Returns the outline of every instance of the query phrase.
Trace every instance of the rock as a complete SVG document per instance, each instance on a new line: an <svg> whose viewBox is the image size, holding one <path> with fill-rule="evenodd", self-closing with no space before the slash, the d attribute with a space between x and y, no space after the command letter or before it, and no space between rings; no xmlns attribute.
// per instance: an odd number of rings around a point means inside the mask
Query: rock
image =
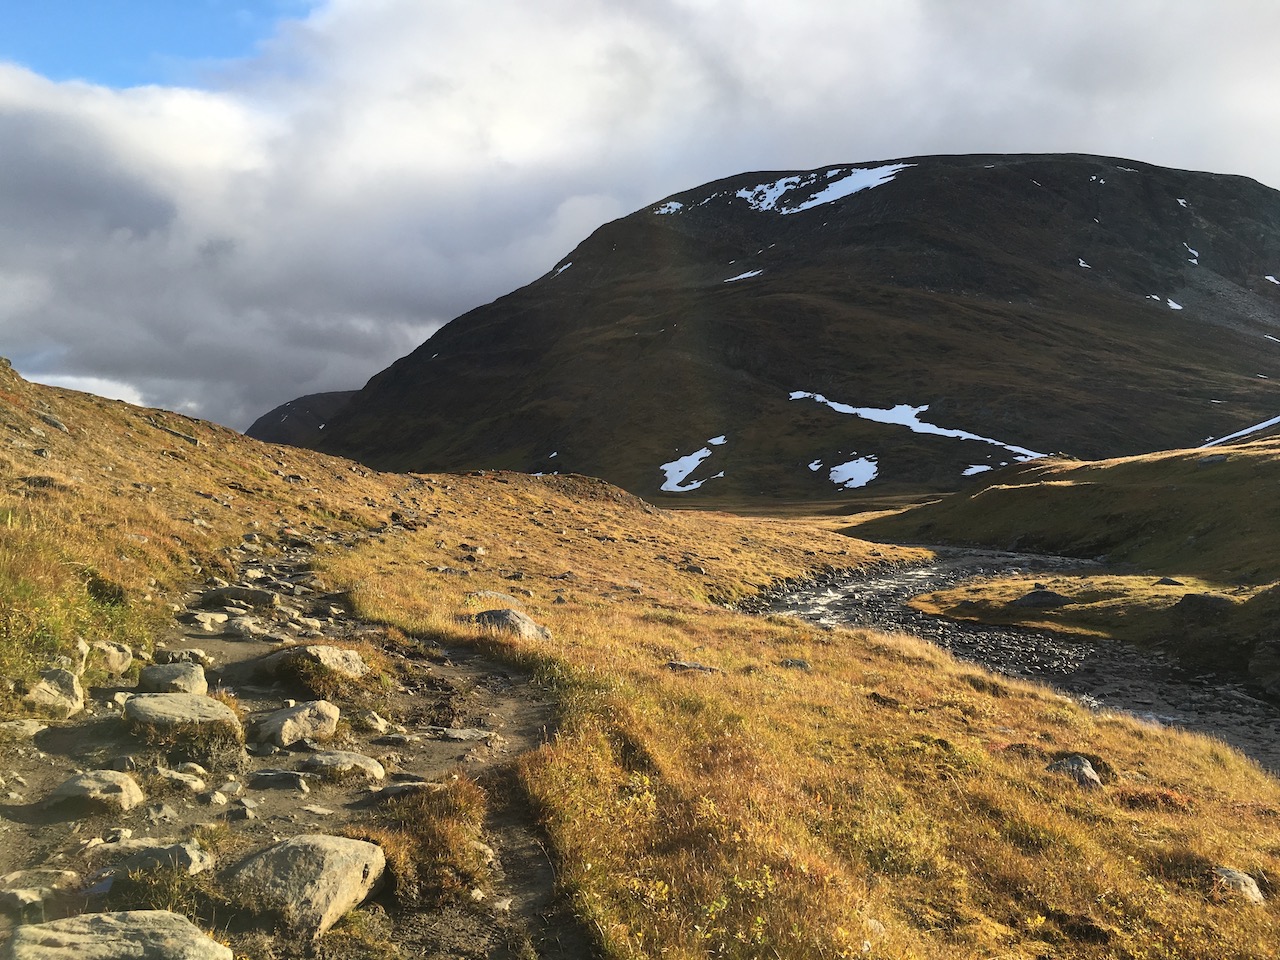
<svg viewBox="0 0 1280 960"><path fill-rule="evenodd" d="M295 771L265 768L254 772L252 776L252 785L256 788L275 788L294 789L304 794L309 793L309 788L306 775Z"/></svg>
<svg viewBox="0 0 1280 960"><path fill-rule="evenodd" d="M552 635L548 629L539 625L526 614L518 610L506 608L483 611L474 616L474 622L493 631L509 633L525 639L538 640L550 640Z"/></svg>
<svg viewBox="0 0 1280 960"><path fill-rule="evenodd" d="M90 647L83 639L78 637L75 641L75 645L71 654L57 657L55 661L56 665L71 672L78 678L82 677L85 669L90 651Z"/></svg>
<svg viewBox="0 0 1280 960"><path fill-rule="evenodd" d="M220 612L204 611L192 611L185 615L184 619L190 624L207 633L221 633L229 618L228 614Z"/></svg>
<svg viewBox="0 0 1280 960"><path fill-rule="evenodd" d="M781 660L779 665L784 668L808 671L812 669L810 662L804 659L798 658L788 658Z"/></svg>
<svg viewBox="0 0 1280 960"><path fill-rule="evenodd" d="M255 727L254 740L267 742L280 747L286 747L306 739L327 739L335 734L340 713L339 708L328 701L320 700L301 703L296 706L277 711L260 720Z"/></svg>
<svg viewBox="0 0 1280 960"><path fill-rule="evenodd" d="M133 652L128 646L110 641L97 641L92 644L92 648L98 655L106 672L114 676L118 676L128 671L134 659Z"/></svg>
<svg viewBox="0 0 1280 960"><path fill-rule="evenodd" d="M1196 462L1198 466L1208 466L1220 464L1226 462L1228 458L1226 454L1217 453L1219 454L1212 454L1199 458Z"/></svg>
<svg viewBox="0 0 1280 960"><path fill-rule="evenodd" d="M1063 758L1048 765L1045 769L1049 772L1061 774L1071 777L1082 789L1101 789L1103 785L1101 780L1090 761L1086 758L1078 754Z"/></svg>
<svg viewBox="0 0 1280 960"><path fill-rule="evenodd" d="M161 664L186 663L194 663L206 668L212 667L214 659L201 648L186 648L179 650L172 650L158 649L155 654L155 662Z"/></svg>
<svg viewBox="0 0 1280 960"><path fill-rule="evenodd" d="M386 772L382 764L370 757L359 753L347 751L326 751L312 754L302 759L298 765L301 770L319 773L326 776L343 777L353 774L366 776L369 780L380 781L385 778Z"/></svg>
<svg viewBox="0 0 1280 960"><path fill-rule="evenodd" d="M1261 905L1265 903L1265 898L1253 877L1241 871L1228 867L1218 867L1213 870L1219 884L1248 903L1256 905Z"/></svg>
<svg viewBox="0 0 1280 960"><path fill-rule="evenodd" d="M677 672L690 672L723 673L719 668L696 662L676 660L671 660L666 663L667 668Z"/></svg>
<svg viewBox="0 0 1280 960"><path fill-rule="evenodd" d="M205 781L198 776L165 768L157 768L154 773L159 779L195 794L202 792L206 789Z"/></svg>
<svg viewBox="0 0 1280 960"><path fill-rule="evenodd" d="M13 872L0 877L0 909L20 919L43 920L50 906L74 893L80 887L80 875L73 871L49 869L33 869Z"/></svg>
<svg viewBox="0 0 1280 960"><path fill-rule="evenodd" d="M249 616L231 618L226 625L226 633L246 639L254 639L267 634L267 629L257 618Z"/></svg>
<svg viewBox="0 0 1280 960"><path fill-rule="evenodd" d="M1184 620L1200 622L1217 618L1235 611L1236 604L1230 598L1220 594L1186 594L1171 608L1173 612L1181 616Z"/></svg>
<svg viewBox="0 0 1280 960"><path fill-rule="evenodd" d="M1180 581L1170 577L1162 577L1155 582L1154 585L1165 586L1183 586L1184 584Z"/></svg>
<svg viewBox="0 0 1280 960"><path fill-rule="evenodd" d="M369 842L317 834L298 836L256 853L240 863L225 878L226 886L243 900L280 914L300 933L314 938L324 933L349 910L362 902L379 884L385 870L385 857L380 847Z"/></svg>
<svg viewBox="0 0 1280 960"><path fill-rule="evenodd" d="M233 960L232 951L208 937L186 918L167 911L147 910L112 913L86 914L45 923L18 927L0 955L0 960Z"/></svg>
<svg viewBox="0 0 1280 960"><path fill-rule="evenodd" d="M129 841L138 849L103 871L97 876L122 875L137 871L148 872L163 868L177 869L188 875L196 875L214 867L215 859L213 854L202 849L197 841L167 844L153 841Z"/></svg>
<svg viewBox="0 0 1280 960"><path fill-rule="evenodd" d="M372 794L372 800L376 803L381 803L401 797L421 793L434 793L445 789L448 784L421 780L416 780L386 785Z"/></svg>
<svg viewBox="0 0 1280 960"><path fill-rule="evenodd" d="M390 723L373 710L365 709L360 709L349 715L353 725L359 730L379 734L385 734L390 728Z"/></svg>
<svg viewBox="0 0 1280 960"><path fill-rule="evenodd" d="M477 728L451 728L432 726L424 727L425 732L434 739L438 739L462 742L469 742L487 740L499 737L496 732Z"/></svg>
<svg viewBox="0 0 1280 960"><path fill-rule="evenodd" d="M1268 642L1259 643L1248 663L1248 672L1250 677L1269 694L1273 696L1280 696L1280 640L1272 640Z"/></svg>
<svg viewBox="0 0 1280 960"><path fill-rule="evenodd" d="M35 719L24 719L20 720L0 721L0 741L29 739L49 727L47 725Z"/></svg>
<svg viewBox="0 0 1280 960"><path fill-rule="evenodd" d="M208 686L203 667L196 663L176 662L177 663L157 664L144 667L140 673L137 688L138 693L184 693L202 696L208 693Z"/></svg>
<svg viewBox="0 0 1280 960"><path fill-rule="evenodd" d="M34 711L61 719L67 719L82 711L84 703L84 692L75 673L64 669L56 668L40 672L41 680L28 690L22 700L23 704Z"/></svg>
<svg viewBox="0 0 1280 960"><path fill-rule="evenodd" d="M232 601L237 601L259 608L272 608L279 605L279 596L275 592L261 588L232 585L212 589L201 596L199 603L203 607L223 606Z"/></svg>
<svg viewBox="0 0 1280 960"><path fill-rule="evenodd" d="M45 808L66 803L88 808L113 812L124 812L140 804L146 799L137 782L128 774L111 770L95 770L75 776L59 785L44 802Z"/></svg>
<svg viewBox="0 0 1280 960"><path fill-rule="evenodd" d="M360 679L371 670L358 651L340 648L328 645L308 645L295 647L269 654L258 661L257 668L259 675L269 678L278 676L282 671L296 670L300 665L311 664L351 679Z"/></svg>
<svg viewBox="0 0 1280 960"><path fill-rule="evenodd" d="M135 695L124 706L124 718L135 727L135 733L138 728L151 728L160 732L175 732L189 731L195 728L207 728L211 733L220 728L239 741L243 736L241 725L235 713L226 705L209 697L183 693L157 693Z"/></svg>
<svg viewBox="0 0 1280 960"><path fill-rule="evenodd" d="M1026 608L1041 609L1054 608L1072 604L1077 602L1071 598L1052 590L1038 589L1029 592L1021 597L1009 602L1007 606Z"/></svg>

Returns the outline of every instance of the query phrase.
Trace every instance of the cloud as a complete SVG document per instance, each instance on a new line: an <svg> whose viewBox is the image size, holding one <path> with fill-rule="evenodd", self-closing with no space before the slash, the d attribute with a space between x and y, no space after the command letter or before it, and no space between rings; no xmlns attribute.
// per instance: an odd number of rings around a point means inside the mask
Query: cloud
<svg viewBox="0 0 1280 960"><path fill-rule="evenodd" d="M761 0L493 0L484 4L415 0L332 0L280 26L251 58L221 65L204 89L142 87L125 90L51 81L16 66L0 65L0 347L25 374L66 383L113 382L115 392L242 427L268 408L303 393L354 387L426 338L439 325L544 273L600 223L702 182L752 169L803 169L829 163L965 152L1093 152L1254 177L1280 186L1280 126L1275 96L1280 70L1269 43L1280 28L1280 6L1249 3L1213 8L1151 0L1128 3L902 0L765 2Z"/></svg>

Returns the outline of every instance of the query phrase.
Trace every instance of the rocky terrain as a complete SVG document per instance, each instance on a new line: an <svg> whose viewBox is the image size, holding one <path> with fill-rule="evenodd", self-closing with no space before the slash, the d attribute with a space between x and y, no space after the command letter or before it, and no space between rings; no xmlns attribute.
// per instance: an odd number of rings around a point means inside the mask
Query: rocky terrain
<svg viewBox="0 0 1280 960"><path fill-rule="evenodd" d="M954 490L982 472L1045 454L1098 458L1193 446L1265 423L1280 413L1274 389L1280 368L1280 193L1245 178L1162 168L1117 158L1077 155L974 155L835 165L810 171L744 173L678 193L599 229L536 282L459 317L369 382L306 443L386 470L504 469L597 475L647 498L685 503L831 500L855 491Z"/></svg>
<svg viewBox="0 0 1280 960"><path fill-rule="evenodd" d="M283 528L269 539L251 533L241 546L237 581L212 580L193 593L151 658L125 646L100 643L50 671L25 695L30 706L63 719L1 723L0 902L8 919L24 922L2 955L15 958L114 956L122 943L148 944L146 958L231 958L232 952L162 904L196 912L237 955L299 956L313 954L320 937L362 903L360 934L324 940L324 956L484 957L577 957L589 954L589 941L559 909L552 872L532 819L506 771L513 758L543 742L554 726L549 698L529 677L467 651L388 644L385 629L357 619L309 568L315 541L342 544L342 535ZM367 841L392 811L416 797L446 796L463 779L489 795L489 811L463 849L462 865L446 881L422 879L456 889L440 900L415 896L403 871L395 881L381 846ZM499 629L541 629L516 609L520 598L493 594L488 618ZM79 682L88 661L120 679L84 690ZM136 656L147 660L133 682L124 679Z"/></svg>

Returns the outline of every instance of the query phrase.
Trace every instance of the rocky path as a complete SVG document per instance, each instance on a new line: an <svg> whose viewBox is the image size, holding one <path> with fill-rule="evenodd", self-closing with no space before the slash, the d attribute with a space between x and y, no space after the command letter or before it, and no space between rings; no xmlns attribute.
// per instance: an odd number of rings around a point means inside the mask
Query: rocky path
<svg viewBox="0 0 1280 960"><path fill-rule="evenodd" d="M165 911L128 915L130 884L163 866L200 881L175 880L175 909L190 905L178 887L267 908L262 917L199 917L241 955L363 957L369 942L379 945L377 956L558 959L593 955L592 943L557 898L552 867L514 771L516 758L544 742L553 722L553 704L531 678L468 649L427 648L353 617L341 594L333 593L310 568L317 545L350 545L351 536L283 528L269 543L253 533L236 550L237 577L231 582L212 580L190 594L137 680L80 688L81 675L125 675L138 651L87 647L61 670L49 671L32 700L66 720L0 722L0 940L20 923L0 957L69 958L95 937L122 941L160 936L147 925L169 924L176 957L229 957L217 943ZM402 798L454 789L459 777L479 784L488 798L482 833L466 846L484 880L426 903L396 890L394 854L370 842ZM365 944L324 932L361 902ZM44 945L66 943L65 953L23 953L25 935Z"/></svg>
<svg viewBox="0 0 1280 960"><path fill-rule="evenodd" d="M936 547L937 560L920 566L872 569L790 589L756 604L755 610L796 615L818 624L869 627L903 632L929 640L965 659L1010 676L1046 682L1094 708L1125 711L1152 722L1176 725L1218 737L1248 755L1273 772L1280 772L1280 707L1252 696L1242 685L1212 674L1192 674L1162 652L1044 631L956 622L924 614L906 605L908 600L922 593L954 587L986 577L1080 572L1094 565L1065 558L982 550Z"/></svg>

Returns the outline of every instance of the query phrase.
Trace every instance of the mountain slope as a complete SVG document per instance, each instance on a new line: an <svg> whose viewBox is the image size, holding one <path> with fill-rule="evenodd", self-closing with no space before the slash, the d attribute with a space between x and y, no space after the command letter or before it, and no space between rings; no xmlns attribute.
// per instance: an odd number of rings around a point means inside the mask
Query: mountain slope
<svg viewBox="0 0 1280 960"><path fill-rule="evenodd" d="M314 447L328 421L345 407L356 391L335 391L308 395L285 403L261 416L245 431L245 435L265 442L307 447Z"/></svg>
<svg viewBox="0 0 1280 960"><path fill-rule="evenodd" d="M646 496L684 487L683 498L832 496L875 475L872 488L955 488L965 475L1032 453L1058 452L1093 458L1195 444L1280 413L1270 377L1280 377L1280 283L1266 279L1280 274L1280 193L1243 178L1173 170L1108 158L1066 155L933 157L796 174L746 174L695 188L600 228L543 278L446 325L418 349L375 377L327 427L318 446L384 468L567 470L602 476ZM910 431L916 421L997 442Z"/></svg>

